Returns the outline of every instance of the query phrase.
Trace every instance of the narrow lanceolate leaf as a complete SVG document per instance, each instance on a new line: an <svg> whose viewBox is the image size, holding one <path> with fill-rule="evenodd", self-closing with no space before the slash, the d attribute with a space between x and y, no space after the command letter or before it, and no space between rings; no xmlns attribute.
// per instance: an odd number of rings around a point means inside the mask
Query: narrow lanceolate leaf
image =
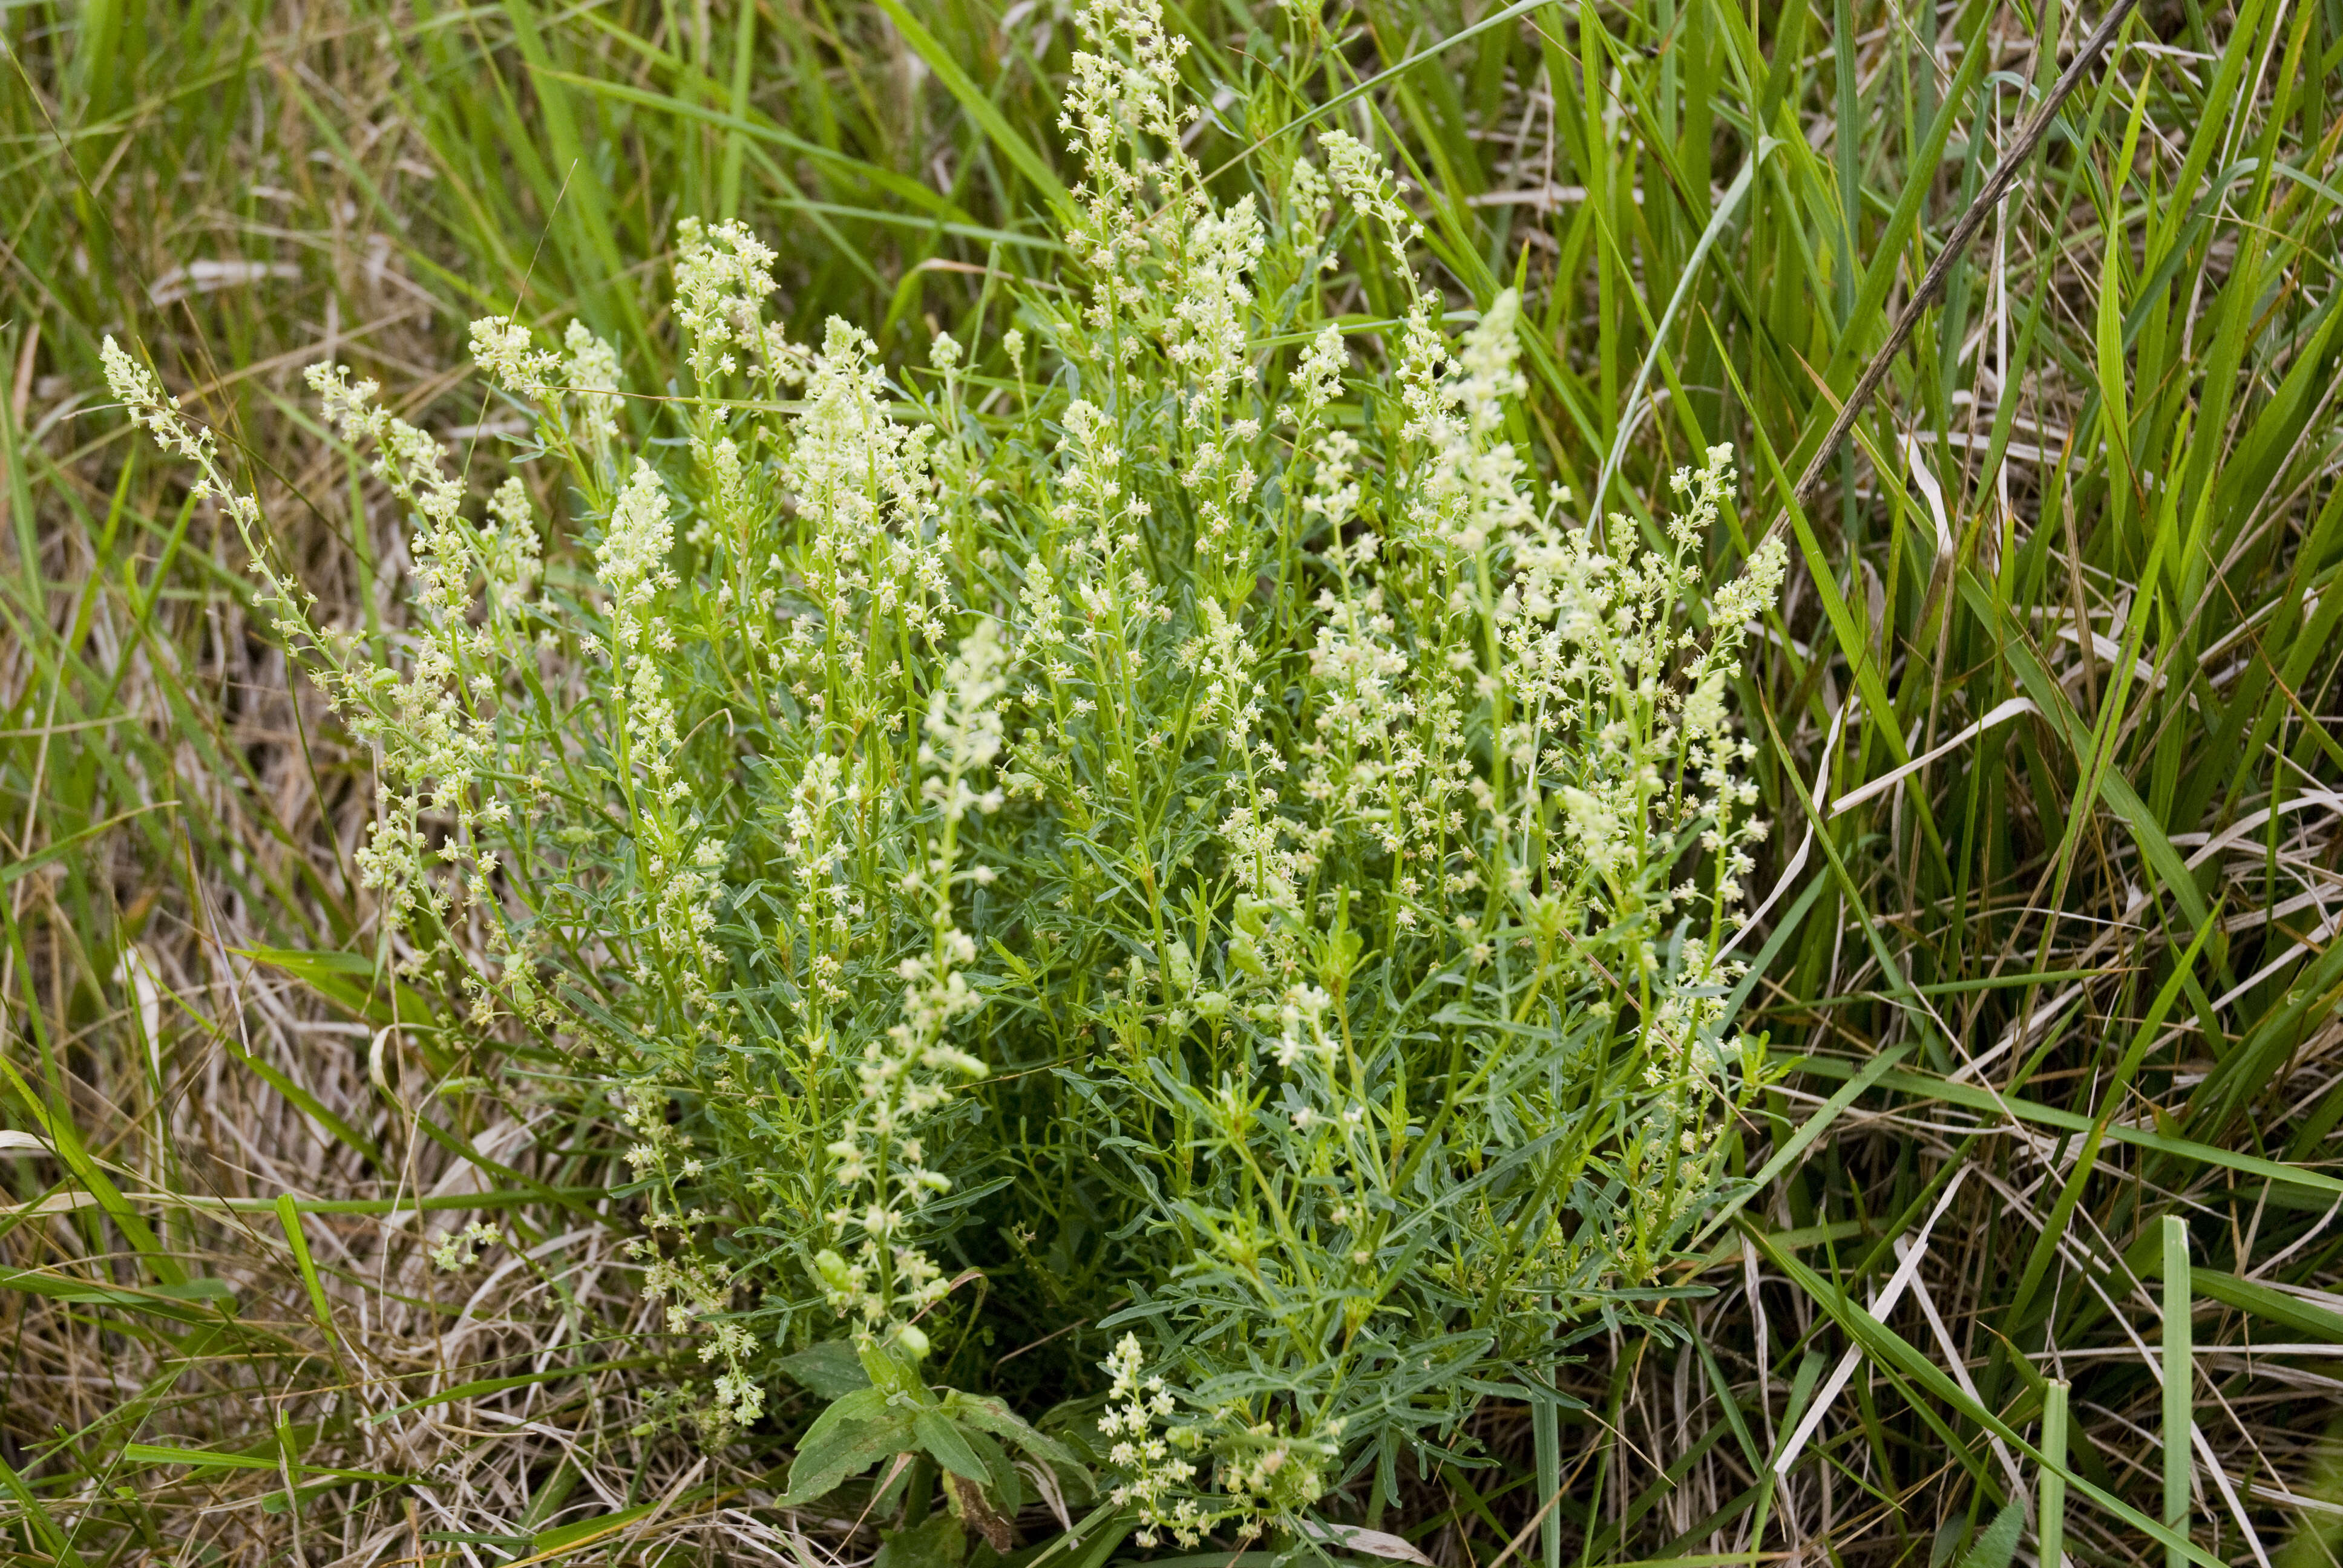
<svg viewBox="0 0 2343 1568"><path fill-rule="evenodd" d="M48 1142L73 1172L75 1179L128 1238L148 1272L160 1286L172 1287L188 1282L185 1271L163 1246L149 1225L132 1207L120 1190L92 1159L70 1117L55 1113L4 1054L0 1056L0 1070L27 1112L35 1120Z"/></svg>
<svg viewBox="0 0 2343 1568"><path fill-rule="evenodd" d="M1022 133L1016 129L994 105L992 101L901 0L874 0L988 138L1040 192L1050 207L1060 212L1071 210L1072 197L1051 166Z"/></svg>
<svg viewBox="0 0 2343 1568"><path fill-rule="evenodd" d="M1433 1560L1407 1540L1389 1533L1344 1524L1305 1522L1297 1527L1295 1533L1304 1539L1366 1553L1385 1560L1405 1562L1433 1568Z"/></svg>
<svg viewBox="0 0 2343 1568"><path fill-rule="evenodd" d="M2150 1127L2109 1123L2105 1133L2108 1139L2208 1166L2252 1175L2318 1196L2324 1201L2343 1194L2343 1180L2308 1166L2286 1163L2162 1133ZM2088 1131L2094 1124L2092 1118L2024 1098L2002 1095L1986 1088L1893 1069L1879 1075L1877 1081L1882 1087L1928 1101L1940 1101L1964 1109L2066 1132ZM1801 1070L1835 1078L1849 1078L1857 1070L1849 1064L1821 1059L1805 1059L1799 1063Z"/></svg>
<svg viewBox="0 0 2343 1568"><path fill-rule="evenodd" d="M239 1469L277 1471L289 1462L277 1452L229 1452L163 1444L132 1442L124 1445L120 1453L126 1463L189 1465L203 1469ZM416 1478L371 1471L317 1465L294 1460L290 1465L297 1473L394 1484L405 1483Z"/></svg>
<svg viewBox="0 0 2343 1568"><path fill-rule="evenodd" d="M308 1296L317 1324L330 1334L332 1331L332 1315L323 1285L311 1255L296 1201L290 1194L282 1194L277 1201L277 1214Z"/></svg>
<svg viewBox="0 0 2343 1568"><path fill-rule="evenodd" d="M943 1411L951 1420L1010 1441L1038 1458L1080 1470L1081 1461L1064 1444L1035 1429L996 1397L950 1391L944 1396Z"/></svg>
<svg viewBox="0 0 2343 1568"><path fill-rule="evenodd" d="M921 1410L912 1417L912 1430L920 1446L943 1467L964 1479L981 1484L990 1480L990 1473L980 1456L949 1418L937 1410Z"/></svg>
<svg viewBox="0 0 2343 1568"><path fill-rule="evenodd" d="M2162 1442L2164 1483L2163 1523L2176 1533L2187 1534L2189 1527L2192 1485L2196 1464L2192 1436L2196 1376L2191 1321L2194 1299L2187 1230L2181 1217L2169 1214L2163 1219L2163 1310L2161 1357L2163 1392ZM2182 1568L2186 1554L2167 1551L2170 1568Z"/></svg>
<svg viewBox="0 0 2343 1568"><path fill-rule="evenodd" d="M531 1551L540 1558L549 1558L569 1548L613 1535L653 1513L659 1504L644 1504L538 1532L531 1538Z"/></svg>
<svg viewBox="0 0 2343 1568"><path fill-rule="evenodd" d="M2064 1555L2066 1484L2064 1475L2067 1462L2069 1383L2053 1381L2046 1388L2041 1431L2043 1461L2037 1484L2037 1533L2042 1568L2063 1568Z"/></svg>

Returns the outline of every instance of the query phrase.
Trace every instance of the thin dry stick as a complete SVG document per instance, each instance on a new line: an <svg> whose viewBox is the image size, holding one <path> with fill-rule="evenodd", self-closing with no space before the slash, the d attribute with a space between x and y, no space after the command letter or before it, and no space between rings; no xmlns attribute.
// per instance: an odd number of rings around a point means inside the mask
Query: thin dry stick
<svg viewBox="0 0 2343 1568"><path fill-rule="evenodd" d="M1951 268L1978 234L2047 131L2059 108L2110 44L2138 0L2115 0L2018 136L1974 202L1958 221L1896 320L1888 338L1854 386L1825 438L1793 488L1790 507L1778 514L1765 532L1770 537L1787 527L1791 508L1802 512L1815 500L1835 453L1885 377L1916 327L1920 314L1943 289Z"/></svg>

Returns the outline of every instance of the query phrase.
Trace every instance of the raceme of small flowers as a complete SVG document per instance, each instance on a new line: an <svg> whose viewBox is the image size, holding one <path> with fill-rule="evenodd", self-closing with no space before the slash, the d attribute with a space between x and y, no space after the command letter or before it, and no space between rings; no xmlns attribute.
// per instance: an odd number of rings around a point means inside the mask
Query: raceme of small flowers
<svg viewBox="0 0 2343 1568"><path fill-rule="evenodd" d="M481 1043L526 1041L574 1065L502 1088L598 1104L642 1218L635 1259L697 1376L702 1431L719 1441L772 1411L778 1359L826 1337L886 1346L943 1374L1005 1298L1084 1325L1058 1348L1064 1392L1105 1392L1097 1452L1139 1526L1188 1544L1297 1521L1331 1488L1364 1475L1396 1501L1393 1456L1470 1457L1467 1419L1489 1391L1537 1385L1591 1313L1648 1326L1663 1271L1731 1182L1736 1116L1767 1078L1763 1044L1734 1030L1732 959L1762 821L1734 699L1749 627L1771 612L1786 565L1777 542L1722 570L1735 470L1721 445L1676 475L1662 524L1578 517L1518 440L1520 302L1503 293L1459 335L1412 260L1421 231L1374 149L1339 131L1262 146L1247 195L1217 197L1181 143L1198 112L1153 0L1092 0L1063 120L1082 177L1064 222L1066 287L1027 287L968 345L939 335L921 363L890 366L868 333L840 319L798 345L774 321L777 254L741 223L678 225L671 318L684 384L631 397L626 349L577 323L477 322L474 359L533 435L469 467L340 365L309 372L330 426L409 519L407 615L380 635L324 624L207 433L120 347L106 348L115 394L244 532L269 619L376 759L380 807L359 864L409 974L460 988ZM1338 317L1334 285L1362 255L1409 282L1395 323ZM498 1232L479 1224L441 1239L440 1266L468 1268Z"/></svg>

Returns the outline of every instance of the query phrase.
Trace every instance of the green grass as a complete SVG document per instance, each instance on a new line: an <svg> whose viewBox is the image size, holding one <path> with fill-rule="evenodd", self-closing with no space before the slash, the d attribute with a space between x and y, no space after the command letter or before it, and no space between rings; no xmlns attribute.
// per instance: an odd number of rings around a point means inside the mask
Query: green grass
<svg viewBox="0 0 2343 1568"><path fill-rule="evenodd" d="M303 412L293 373L328 351L362 366L442 431L484 417L445 373L472 313L578 314L643 355L674 216L740 215L783 246L793 335L839 310L903 351L985 307L984 274L1048 267L1031 215L1051 184L1065 20L909 0L902 6L166 8L124 2L11 10L0 84L0 501L14 549L0 593L1 1045L9 1201L45 1208L0 1216L0 1539L32 1561L515 1558L544 1530L662 1502L590 1545L629 1560L761 1552L757 1493L789 1436L711 1460L654 1432L598 1131L466 1125L417 1091L426 1062L372 1041L392 1014L348 856L370 807L366 769L254 628L233 537L99 411L98 335L136 336L241 452L313 588L352 622L393 617L400 530ZM1765 720L1772 845L1758 886L1797 868L1752 940L1765 959L1744 1005L1802 1065L1743 1144L1764 1185L1718 1236L1685 1352L1592 1339L1554 1432L1500 1407L1480 1434L1503 1465L1411 1481L1403 1530L1442 1562L1485 1568L1502 1550L1591 1563L1785 1552L1989 1567L2003 1506L2038 1489L2046 1396L2065 1381L2065 1549L2075 1562L2149 1561L2176 1479L2194 1550L2215 1561L2326 1563L2339 1533L2331 1348L2342 1343L2338 1055L2343 509L2338 264L2343 5L2187 2L2136 15L1925 316L1818 504L1789 512L1799 571L1739 699ZM1395 136L1457 302L1525 283L1529 447L1577 495L1630 512L1707 443L1730 438L1753 466L1744 526L1765 525L2059 59L2029 36L2080 37L2098 11L2009 5L1734 6L1659 0L1633 9L1554 4L1460 38L1488 9L1362 5L1346 77L1291 84L1240 6L1183 8L1192 81L1232 93L1198 154L1212 168L1295 113L1455 37L1327 116ZM436 1211L496 1207L532 1247L476 1308L422 1268L417 1195ZM2170 1218L2187 1226L2190 1387L2167 1397L2161 1317ZM1942 746L1944 754L1844 812L1831 804ZM1858 1366L1781 1465L1845 1352ZM2185 1408L2204 1440L2193 1458L2163 1441ZM1920 1261L1876 1318L1904 1247ZM1396 314L1371 276L1361 310Z"/></svg>

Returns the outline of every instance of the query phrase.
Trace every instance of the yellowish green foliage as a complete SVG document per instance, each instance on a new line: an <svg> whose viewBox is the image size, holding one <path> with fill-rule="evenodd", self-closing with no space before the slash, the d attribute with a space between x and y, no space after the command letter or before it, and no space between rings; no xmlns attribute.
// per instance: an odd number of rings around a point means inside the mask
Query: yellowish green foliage
<svg viewBox="0 0 2343 1568"><path fill-rule="evenodd" d="M1785 567L1770 542L1735 576L1703 558L1735 487L1729 447L1674 477L1675 520L1650 539L1539 486L1515 439L1519 301L1504 292L1458 337L1421 283L1389 331L1348 332L1315 292L1346 246L1381 246L1403 272L1416 231L1373 151L1336 131L1272 150L1282 206L1215 199L1179 140L1192 116L1151 3L1089 9L1064 121L1082 161L1062 287L1024 292L996 339L934 342L925 367L890 372L862 330L834 317L816 347L788 342L765 314L774 254L743 225L683 223L673 285L679 396L629 407L622 353L573 323L560 341L505 317L473 325L479 369L532 420L483 507L431 438L336 365L310 373L327 417L411 509L413 635L382 664L354 633L324 626L273 559L268 523L128 356L111 350L116 389L245 528L277 626L378 760L384 807L360 862L416 967L463 965L478 1030L526 1030L578 1063L571 1085L625 1130L642 1206L644 1283L709 1370L699 1419L714 1438L759 1420L781 1355L845 1335L870 1379L960 1435L917 1432L974 1524L1020 1486L967 1398L929 1384L986 1319L955 1287L1065 1224L1064 1183L1081 1186L1120 1343L1097 1451L1145 1539L1294 1523L1357 1464L1470 1451L1463 1424L1488 1392L1538 1399L1572 1325L1594 1310L1634 1319L1716 1196L1735 1112L1765 1081L1763 1050L1726 1022L1757 799L1725 680ZM797 1492L876 1460L885 1402L838 1406L805 1441ZM548 507L582 546L581 571L547 566ZM1049 1462L1077 1461L1005 1412L993 1427ZM1057 1125L1046 1171L1017 1130L1035 1114ZM485 1228L447 1239L441 1263L465 1264Z"/></svg>

